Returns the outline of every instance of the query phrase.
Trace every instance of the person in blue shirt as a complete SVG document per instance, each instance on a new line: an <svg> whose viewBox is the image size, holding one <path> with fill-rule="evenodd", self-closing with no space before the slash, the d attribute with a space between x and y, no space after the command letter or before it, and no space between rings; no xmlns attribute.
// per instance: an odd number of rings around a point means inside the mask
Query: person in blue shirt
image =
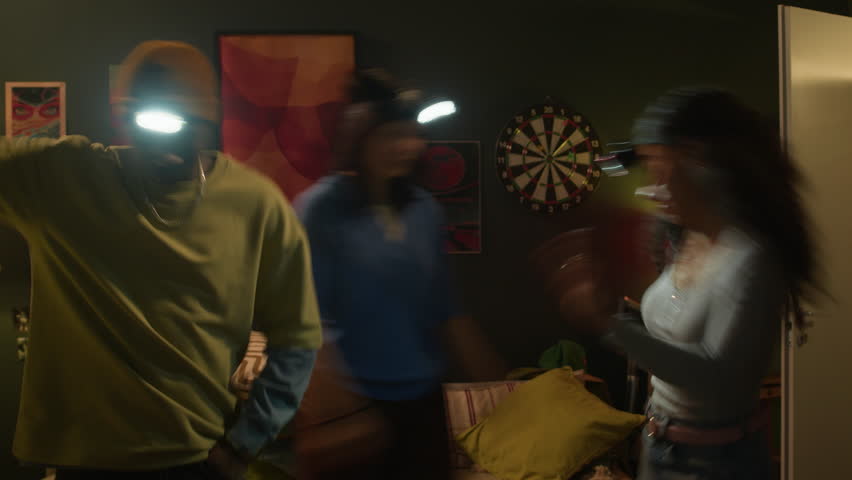
<svg viewBox="0 0 852 480"><path fill-rule="evenodd" d="M305 475L311 478L449 478L449 450L441 383L445 364L442 332L456 312L444 249L443 209L428 192L414 185L412 178L425 144L415 120L419 106L418 91L399 89L385 72L372 70L356 73L349 106L345 109L340 135L344 142L338 153L338 173L325 177L300 196L294 204L308 234L313 256L314 274L326 340L332 343L348 379L342 388L362 398L382 417L385 445L358 459L357 466L344 462L339 455L332 455L322 464L323 471ZM319 402L334 400L317 396Z"/></svg>

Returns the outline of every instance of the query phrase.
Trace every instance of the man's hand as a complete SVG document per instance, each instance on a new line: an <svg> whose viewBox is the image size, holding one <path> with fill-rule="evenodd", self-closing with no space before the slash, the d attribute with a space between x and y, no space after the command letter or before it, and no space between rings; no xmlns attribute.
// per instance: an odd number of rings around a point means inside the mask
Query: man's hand
<svg viewBox="0 0 852 480"><path fill-rule="evenodd" d="M240 456L235 449L224 441L221 441L216 443L209 452L207 460L208 465L223 479L230 480L243 480L249 464L249 460Z"/></svg>

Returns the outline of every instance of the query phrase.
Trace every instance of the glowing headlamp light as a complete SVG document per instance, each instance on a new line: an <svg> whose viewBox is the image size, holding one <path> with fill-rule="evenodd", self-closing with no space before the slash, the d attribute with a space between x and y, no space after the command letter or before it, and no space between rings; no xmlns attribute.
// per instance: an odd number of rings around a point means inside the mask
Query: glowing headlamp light
<svg viewBox="0 0 852 480"><path fill-rule="evenodd" d="M417 119L418 123L425 124L440 118L448 116L456 113L456 107L453 101L447 101L441 101L431 104L420 110Z"/></svg>
<svg viewBox="0 0 852 480"><path fill-rule="evenodd" d="M173 134L182 130L186 123L183 117L163 110L152 110L144 110L140 111L135 114L135 121L137 125L143 129L154 132L165 134Z"/></svg>

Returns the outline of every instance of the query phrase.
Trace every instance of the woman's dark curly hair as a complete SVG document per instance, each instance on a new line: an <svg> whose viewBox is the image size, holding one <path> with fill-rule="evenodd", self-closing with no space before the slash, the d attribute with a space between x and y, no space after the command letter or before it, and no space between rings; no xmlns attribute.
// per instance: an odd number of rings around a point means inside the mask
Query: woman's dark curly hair
<svg viewBox="0 0 852 480"><path fill-rule="evenodd" d="M756 111L747 106L731 93L716 88L692 87L672 90L650 105L635 124L634 143L656 143L674 145L697 145L697 160L706 167L708 187L720 192L722 213L732 221L761 238L774 250L788 277L792 299L822 292L817 276L818 271L809 219L800 196L801 175L782 145L778 132Z"/></svg>

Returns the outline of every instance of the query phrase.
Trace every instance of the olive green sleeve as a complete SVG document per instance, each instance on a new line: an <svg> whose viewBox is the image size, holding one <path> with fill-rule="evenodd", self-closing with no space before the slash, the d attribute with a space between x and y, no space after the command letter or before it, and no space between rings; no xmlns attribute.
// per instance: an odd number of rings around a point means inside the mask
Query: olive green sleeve
<svg viewBox="0 0 852 480"><path fill-rule="evenodd" d="M320 318L312 272L310 247L304 229L291 207L282 196L280 200L280 206L267 222L261 256L261 262L257 282L254 327L268 335L270 348L275 347L318 349L322 341Z"/></svg>
<svg viewBox="0 0 852 480"><path fill-rule="evenodd" d="M40 139L36 140L0 138L0 221L10 224L14 227L19 227L33 216L38 199L39 185L39 172L44 154L54 142L46 139Z"/></svg>
<svg viewBox="0 0 852 480"><path fill-rule="evenodd" d="M0 137L0 221L9 224L14 228L21 229L32 223L39 213L39 207L44 196L51 193L44 191L44 179L54 173L55 159L69 152L83 148L87 148L92 144L83 136L67 136L60 139L34 138L14 138Z"/></svg>

